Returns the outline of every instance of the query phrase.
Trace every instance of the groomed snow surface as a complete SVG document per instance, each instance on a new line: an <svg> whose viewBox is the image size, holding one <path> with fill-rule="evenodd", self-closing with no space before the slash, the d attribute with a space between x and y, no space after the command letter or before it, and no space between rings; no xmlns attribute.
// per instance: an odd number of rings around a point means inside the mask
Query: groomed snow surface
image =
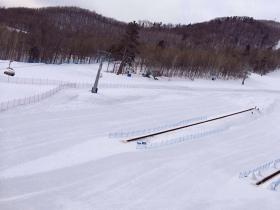
<svg viewBox="0 0 280 210"><path fill-rule="evenodd" d="M246 86L241 86L241 81L216 81L160 78L158 81L134 75L130 78L125 76L118 76L103 71L98 94L92 95L89 88L75 86L62 89L51 96L35 103L19 106L0 112L0 210L82 210L141 209L235 210L280 210L280 189L271 190L270 184L280 179L280 175L259 188L253 183L280 168L279 164L257 174L253 177L239 178L240 172L253 169L263 164L280 158L280 139L279 135L280 121L280 75L278 71L263 77L254 74L246 82ZM3 73L9 61L0 61L0 102L42 94L56 86L55 81L52 85L46 84L47 80L57 80L57 86L62 81L66 83L93 83L98 68L98 64L84 65L56 65L13 63L16 73L15 78L7 78ZM160 146L150 149L137 149L136 142L130 143L121 142L129 137L115 134L126 132L130 135L159 129L197 118L212 118L255 107L259 107L260 111L251 112L203 125L147 139L149 144L157 142ZM169 141L173 144L163 144L168 140L184 138L192 135L187 141ZM202 134L213 130L212 135L206 135L196 138L194 134ZM29 78L42 83L24 82Z"/></svg>

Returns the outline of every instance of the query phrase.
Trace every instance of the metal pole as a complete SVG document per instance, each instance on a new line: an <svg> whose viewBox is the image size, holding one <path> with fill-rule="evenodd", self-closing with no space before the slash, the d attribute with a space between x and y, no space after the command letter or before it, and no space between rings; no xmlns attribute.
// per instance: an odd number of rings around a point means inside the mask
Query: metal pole
<svg viewBox="0 0 280 210"><path fill-rule="evenodd" d="M103 64L103 57L101 60L101 63L100 63L98 71L96 77L94 85L92 88L91 92L96 94L98 91L98 84L102 68Z"/></svg>
<svg viewBox="0 0 280 210"><path fill-rule="evenodd" d="M127 143L134 141L136 141L138 140L156 136L167 133L174 131L183 129L196 126L198 125L205 124L210 122L215 121L237 115L244 113L249 112L256 110L257 110L257 107L256 107L242 111L231 114L230 114L223 116L218 117L206 120L191 124L182 126L175 128L171 128L167 130L157 132L152 134L148 134L143 136L137 137L131 139L125 140L122 142Z"/></svg>
<svg viewBox="0 0 280 210"><path fill-rule="evenodd" d="M108 63L106 72L109 72L110 60L108 60Z"/></svg>

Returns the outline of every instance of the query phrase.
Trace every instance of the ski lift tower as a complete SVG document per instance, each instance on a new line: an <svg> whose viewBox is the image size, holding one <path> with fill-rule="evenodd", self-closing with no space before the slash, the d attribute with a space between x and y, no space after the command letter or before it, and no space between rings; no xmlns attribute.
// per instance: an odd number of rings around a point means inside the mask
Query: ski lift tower
<svg viewBox="0 0 280 210"><path fill-rule="evenodd" d="M107 61L109 57L110 58L111 53L106 51L99 51L98 53L98 57L99 56L101 60L97 74L95 80L94 84L91 91L92 93L97 94L98 90L98 85L101 72L103 64L103 63L106 59Z"/></svg>

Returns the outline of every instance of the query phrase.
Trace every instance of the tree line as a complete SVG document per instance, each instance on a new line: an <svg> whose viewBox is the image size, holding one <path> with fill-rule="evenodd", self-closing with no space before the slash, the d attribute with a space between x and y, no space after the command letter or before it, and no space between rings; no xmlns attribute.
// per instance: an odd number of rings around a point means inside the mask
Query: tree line
<svg viewBox="0 0 280 210"><path fill-rule="evenodd" d="M278 22L257 20L247 17L232 17L220 18L210 21L196 24L180 25L165 24L146 21L133 22L129 24L105 17L94 12L74 7L51 7L38 9L18 8L0 8L0 59L10 59L27 62L40 62L57 64L62 63L90 63L99 60L100 52L104 51L109 52L108 60L120 63L116 73L123 73L128 66L133 70L140 69L144 72L157 76L161 75L169 77L173 76L193 78L202 77L238 78L243 77L248 71L258 73L263 75L280 67L280 51L273 48L280 39L280 28Z"/></svg>

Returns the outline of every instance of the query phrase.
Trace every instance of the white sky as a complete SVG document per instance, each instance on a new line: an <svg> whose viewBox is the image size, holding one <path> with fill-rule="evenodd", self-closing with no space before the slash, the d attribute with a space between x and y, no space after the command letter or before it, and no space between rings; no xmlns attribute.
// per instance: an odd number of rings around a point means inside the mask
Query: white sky
<svg viewBox="0 0 280 210"><path fill-rule="evenodd" d="M63 6L77 6L91 10L93 10L105 16L111 17L119 20L128 22L134 20L147 20L168 23L188 23L199 22L212 19L217 17L232 16L249 16L258 19L267 19L280 21L280 0L70 0L0 0L0 6L9 7L19 6L32 7L54 6L58 5Z"/></svg>

